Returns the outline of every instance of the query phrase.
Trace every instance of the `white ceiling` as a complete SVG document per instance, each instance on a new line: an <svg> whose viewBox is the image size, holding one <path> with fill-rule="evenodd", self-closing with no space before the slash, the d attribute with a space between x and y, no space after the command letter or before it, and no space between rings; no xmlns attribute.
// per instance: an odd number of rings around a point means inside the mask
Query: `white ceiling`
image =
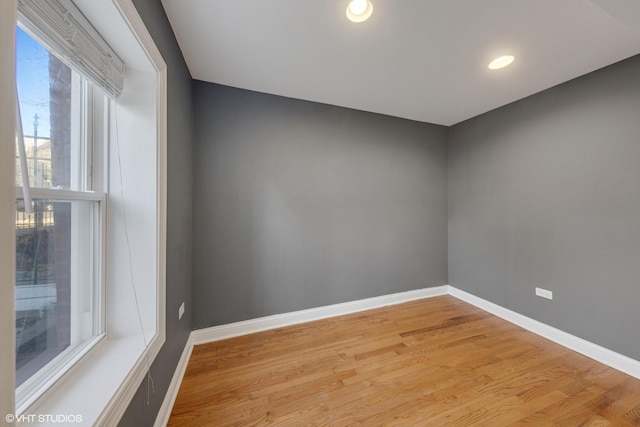
<svg viewBox="0 0 640 427"><path fill-rule="evenodd" d="M225 85L444 125L451 125L634 55L640 53L640 26L635 25L640 14L640 0L373 0L374 14L367 22L353 24L344 16L348 0L163 0L164 6L193 78ZM513 66L494 72L486 68L490 60L505 53L517 56Z"/></svg>

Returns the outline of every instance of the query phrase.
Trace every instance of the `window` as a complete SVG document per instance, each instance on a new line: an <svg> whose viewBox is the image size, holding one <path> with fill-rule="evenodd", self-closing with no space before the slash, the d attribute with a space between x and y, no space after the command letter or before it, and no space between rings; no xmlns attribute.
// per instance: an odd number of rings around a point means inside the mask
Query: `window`
<svg viewBox="0 0 640 427"><path fill-rule="evenodd" d="M60 316L60 322L68 320L68 328L61 336L68 337L69 345L63 344L60 352L43 351L26 361L15 403L4 398L7 385L12 386L11 376L3 384L1 406L6 411L30 418L41 414L75 414L81 416L83 425L116 425L165 341L166 179L166 65L131 0L21 0L17 2L0 2L0 21L8 23L0 30L0 53L10 57L14 47L5 26L13 27L17 3L18 20L31 38L37 41L47 63L39 80L48 94L51 82L69 70L49 75L49 53L70 67L71 81L56 99L67 99L68 107L58 103L51 108L51 95L39 104L50 107L47 112L28 111L32 96L22 88L19 101L23 117L20 128L27 136L17 148L13 139L0 138L0 174L4 174L0 184L0 235L26 252L14 256L13 245L0 246L0 278L3 283L16 281L15 266L33 287L20 289L20 297L0 286L1 337L7 337L5 329L33 325L52 333L39 334L41 346L45 337L60 350L56 329L59 302L66 298L69 307ZM64 152L46 145L55 138L51 123L55 114L68 114L68 144ZM0 116L0 133L14 132L13 113L17 103L2 97L7 115ZM9 59L9 67L0 67L0 89L12 95L13 65ZM29 304L45 303L46 309L19 314L15 299L30 300ZM52 291L51 281L68 281L69 297ZM4 353L0 363L5 373L16 363ZM20 339L26 340L40 329L30 328ZM69 176L63 181L57 175L61 169ZM60 225L59 241L51 229ZM14 161L16 148L25 152ZM16 214L7 221L7 210ZM33 63L27 71L36 72ZM33 350L26 344L22 351ZM30 388L33 394L21 392ZM45 265L54 265L53 272Z"/></svg>
<svg viewBox="0 0 640 427"><path fill-rule="evenodd" d="M20 404L42 390L44 384L62 371L82 353L87 351L104 334L102 286L103 254L101 247L103 232L104 205L106 197L102 184L104 180L97 172L104 170L103 148L108 98L83 76L66 65L53 51L46 48L19 26L16 35L16 75L19 111L22 119L22 138L17 138L16 153L24 154L24 159L17 154L15 171L16 185L16 259L15 296L16 402ZM25 206L24 188L27 184L30 189L30 206Z"/></svg>

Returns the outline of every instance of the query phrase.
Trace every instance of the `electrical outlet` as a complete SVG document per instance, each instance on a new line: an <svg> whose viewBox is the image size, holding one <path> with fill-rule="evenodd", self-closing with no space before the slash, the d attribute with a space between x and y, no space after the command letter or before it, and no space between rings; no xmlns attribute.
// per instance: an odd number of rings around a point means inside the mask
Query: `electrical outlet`
<svg viewBox="0 0 640 427"><path fill-rule="evenodd" d="M178 317L179 315L179 320L183 317L185 310L185 303L183 302L179 308Z"/></svg>
<svg viewBox="0 0 640 427"><path fill-rule="evenodd" d="M551 300L553 299L553 293L552 291L536 287L535 290L535 292L537 296Z"/></svg>

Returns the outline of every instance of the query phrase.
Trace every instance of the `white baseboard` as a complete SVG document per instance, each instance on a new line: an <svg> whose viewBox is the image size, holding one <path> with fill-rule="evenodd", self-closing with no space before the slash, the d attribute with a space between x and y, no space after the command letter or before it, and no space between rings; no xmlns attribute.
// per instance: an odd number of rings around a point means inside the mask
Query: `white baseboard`
<svg viewBox="0 0 640 427"><path fill-rule="evenodd" d="M282 327L358 312L436 296L447 295L448 291L448 285L440 286L409 291L320 307L275 315L192 331L177 366L161 407L155 421L154 427L163 427L167 425L178 392L194 345L201 344Z"/></svg>
<svg viewBox="0 0 640 427"><path fill-rule="evenodd" d="M193 343L190 335L176 367L175 371L155 421L154 427L166 427L181 384L191 355L193 348Z"/></svg>
<svg viewBox="0 0 640 427"><path fill-rule="evenodd" d="M353 301L270 316L197 330L192 332L193 341L195 345L273 329L357 312L406 302L420 299L444 295L448 293L447 285L427 288Z"/></svg>
<svg viewBox="0 0 640 427"><path fill-rule="evenodd" d="M154 427L164 427L167 423L183 378L194 345L201 344L282 327L303 323L416 300L448 294L559 344L636 378L640 379L640 362L515 312L451 286L444 285L382 296L270 316L192 331L179 361L155 422Z"/></svg>
<svg viewBox="0 0 640 427"><path fill-rule="evenodd" d="M506 320L523 328L606 365L636 378L640 379L640 362L578 337L493 303L449 285L449 294L459 299Z"/></svg>

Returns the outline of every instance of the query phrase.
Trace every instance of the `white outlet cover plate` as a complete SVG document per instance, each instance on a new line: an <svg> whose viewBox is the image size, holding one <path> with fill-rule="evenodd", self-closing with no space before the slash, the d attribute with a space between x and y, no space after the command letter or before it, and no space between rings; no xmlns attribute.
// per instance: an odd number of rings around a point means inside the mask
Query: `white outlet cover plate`
<svg viewBox="0 0 640 427"><path fill-rule="evenodd" d="M553 293L552 291L536 287L535 289L536 295L544 298L552 300L553 298Z"/></svg>

